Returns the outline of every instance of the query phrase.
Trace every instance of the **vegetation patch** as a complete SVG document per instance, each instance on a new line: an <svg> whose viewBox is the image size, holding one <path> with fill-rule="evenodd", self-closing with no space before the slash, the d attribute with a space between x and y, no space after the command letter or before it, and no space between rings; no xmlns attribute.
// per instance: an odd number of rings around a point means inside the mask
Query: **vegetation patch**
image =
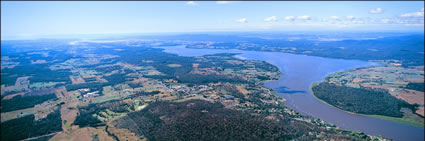
<svg viewBox="0 0 425 141"><path fill-rule="evenodd" d="M35 105L43 103L45 101L56 98L56 96L53 92L52 94L43 95L39 96L25 96L17 95L10 99L2 99L1 102L1 110L2 114L4 112L14 111L16 110L30 108L35 106Z"/></svg>
<svg viewBox="0 0 425 141"><path fill-rule="evenodd" d="M401 117L404 115L400 110L403 106L411 109L415 112L415 106L411 105L404 101L398 99L390 95L387 91L374 89L359 88L355 88L344 86L340 86L324 82L319 84L312 87L312 92L313 90L315 96L324 101L332 105L344 110L348 111L362 114L377 115L381 115L395 117Z"/></svg>
<svg viewBox="0 0 425 141"><path fill-rule="evenodd" d="M34 121L35 116L34 115L30 115L15 119L7 121L1 123L1 140L8 141L15 141L22 140L27 138L40 136L52 133L61 131L62 130L61 125L61 119L59 110L56 110L56 111L50 114L45 118Z"/></svg>
<svg viewBox="0 0 425 141"><path fill-rule="evenodd" d="M95 104L90 104L86 106L82 107L79 107L79 113L76 119L73 124L75 125L79 125L81 127L85 127L89 126L96 127L100 125L104 125L101 120L100 121L98 117L103 118L107 118L102 114L100 113L107 112L108 109L113 112L118 113L122 113L129 112L129 107L133 107L131 106L130 106L126 103L115 100L111 100L111 101Z"/></svg>
<svg viewBox="0 0 425 141"><path fill-rule="evenodd" d="M413 82L409 83L408 84L406 87L408 89L416 90L419 91L424 92L424 83L411 83Z"/></svg>
<svg viewBox="0 0 425 141"><path fill-rule="evenodd" d="M293 139L308 140L314 139L317 137L306 135L310 132L322 132L326 133L326 138L336 138L348 140L353 138L343 135L333 136L331 131L322 130L308 123L295 120L291 120L286 118L279 118L279 120L271 120L262 115L255 115L245 112L225 108L219 103L212 103L200 100L190 100L181 103L163 102L156 102L151 104L146 108L138 112L134 112L113 122L114 127L119 128L124 128L141 136L145 136L149 140L289 140Z"/></svg>
<svg viewBox="0 0 425 141"><path fill-rule="evenodd" d="M103 87L108 85L108 83L104 83L90 82L92 83L87 83L75 84L67 85L65 86L67 91L74 91L80 89L87 88L91 88L89 89L93 91L96 90L100 91L104 88Z"/></svg>
<svg viewBox="0 0 425 141"><path fill-rule="evenodd" d="M181 67L183 65L177 64L169 64L166 66L176 68L177 67Z"/></svg>

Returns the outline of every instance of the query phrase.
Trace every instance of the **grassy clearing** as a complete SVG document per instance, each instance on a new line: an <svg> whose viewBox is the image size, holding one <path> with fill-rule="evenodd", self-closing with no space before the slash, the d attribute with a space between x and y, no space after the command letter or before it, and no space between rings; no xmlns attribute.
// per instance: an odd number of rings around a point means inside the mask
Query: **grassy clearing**
<svg viewBox="0 0 425 141"><path fill-rule="evenodd" d="M424 122L417 121L413 119L402 117L404 118L398 118L386 116L376 115L364 115L365 116L377 118L381 119L395 122L409 125L417 127L424 128ZM362 115L364 114L360 114Z"/></svg>
<svg viewBox="0 0 425 141"><path fill-rule="evenodd" d="M203 97L197 96L193 97L191 97L177 100L173 101L175 102L183 102L196 99L200 99Z"/></svg>
<svg viewBox="0 0 425 141"><path fill-rule="evenodd" d="M64 124L64 127L67 129L69 129L72 123L73 122L66 122L68 123Z"/></svg>
<svg viewBox="0 0 425 141"><path fill-rule="evenodd" d="M118 99L121 97L118 95L114 96L102 96L96 97L93 103L101 103L107 101L109 101L114 99Z"/></svg>
<svg viewBox="0 0 425 141"><path fill-rule="evenodd" d="M183 65L177 64L169 64L166 66L176 68L177 67L181 67Z"/></svg>

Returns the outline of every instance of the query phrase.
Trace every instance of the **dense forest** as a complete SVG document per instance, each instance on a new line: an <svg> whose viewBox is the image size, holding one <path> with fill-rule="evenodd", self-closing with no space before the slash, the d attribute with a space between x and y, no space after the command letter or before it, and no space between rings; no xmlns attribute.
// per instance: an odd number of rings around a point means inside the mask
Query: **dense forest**
<svg viewBox="0 0 425 141"><path fill-rule="evenodd" d="M24 96L18 95L13 97L13 98L5 100L6 99L2 99L1 102L1 112L6 112L18 110L28 108L34 107L35 105L43 103L45 101L56 98L56 96L53 92L52 94L43 95L39 96Z"/></svg>
<svg viewBox="0 0 425 141"><path fill-rule="evenodd" d="M60 111L56 110L52 113L51 113L45 118L38 120L34 120L34 115L29 115L15 119L14 119L7 121L1 123L1 140L6 141L16 141L21 140L32 137L35 137L61 131L62 130L61 126L62 126L61 122Z"/></svg>
<svg viewBox="0 0 425 141"><path fill-rule="evenodd" d="M65 86L67 90L68 91L72 91L85 88L90 88L91 91L100 91L101 94L102 91L104 86L106 86L110 83L103 83L93 82L89 82L91 83L87 83L73 84L67 85Z"/></svg>
<svg viewBox="0 0 425 141"><path fill-rule="evenodd" d="M410 82L406 87L408 89L416 90L419 91L424 92L424 83L414 83Z"/></svg>
<svg viewBox="0 0 425 141"><path fill-rule="evenodd" d="M403 107L409 108L416 112L415 106L411 105L404 101L398 99L392 96L386 91L377 89L361 88L355 88L344 86L340 86L324 82L321 83L313 86L312 90L315 96L324 101L332 105L344 110L357 113L375 115L381 115L395 117L402 117L403 113L399 111Z"/></svg>
<svg viewBox="0 0 425 141"><path fill-rule="evenodd" d="M289 119L290 118L279 118L279 120L271 120L262 115L255 115L245 112L225 108L219 103L212 103L200 100L192 100L180 103L164 102L162 101L150 104L149 106L141 111L131 113L124 117L111 123L116 127L121 128L125 128L140 135L144 135L149 140L292 140L290 139L311 140L317 137L308 135L309 132L323 132L325 138L333 138L337 140L352 140L355 138L342 135L334 136L332 131L317 128L308 123Z"/></svg>

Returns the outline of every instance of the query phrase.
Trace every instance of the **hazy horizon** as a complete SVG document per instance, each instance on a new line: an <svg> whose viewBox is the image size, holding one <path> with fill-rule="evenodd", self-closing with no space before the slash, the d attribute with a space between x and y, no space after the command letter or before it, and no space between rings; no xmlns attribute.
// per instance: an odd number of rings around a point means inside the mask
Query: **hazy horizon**
<svg viewBox="0 0 425 141"><path fill-rule="evenodd" d="M63 35L121 34L151 34L221 32L350 32L424 32L424 1L392 2L368 2L364 1L348 2L274 2L257 2L253 1L243 2L210 1L200 2L181 1L165 2L69 2L7 2L1 1L1 28L2 40L9 39Z"/></svg>

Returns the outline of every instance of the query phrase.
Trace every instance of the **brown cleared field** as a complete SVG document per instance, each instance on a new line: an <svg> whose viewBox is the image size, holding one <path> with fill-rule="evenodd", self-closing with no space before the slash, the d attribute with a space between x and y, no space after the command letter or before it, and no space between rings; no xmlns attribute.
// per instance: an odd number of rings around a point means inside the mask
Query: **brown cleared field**
<svg viewBox="0 0 425 141"><path fill-rule="evenodd" d="M53 112L56 108L56 103L51 101L47 101L43 103L38 105L34 105L36 106L34 107L24 109L1 113L1 122L18 118L22 117L27 115L34 114L36 120L44 118L49 114Z"/></svg>
<svg viewBox="0 0 425 141"><path fill-rule="evenodd" d="M108 82L106 79L102 78L102 76L96 76L96 81L101 82Z"/></svg>
<svg viewBox="0 0 425 141"><path fill-rule="evenodd" d="M179 67L181 67L181 65L179 64L169 64L166 66L174 68Z"/></svg>
<svg viewBox="0 0 425 141"><path fill-rule="evenodd" d="M104 76L109 76L119 72L119 70L113 70L112 72L104 74Z"/></svg>
<svg viewBox="0 0 425 141"><path fill-rule="evenodd" d="M42 119L42 118L46 118L48 114L52 113L53 112L58 108L60 107L56 106L58 104L54 101L46 101L40 104L36 105L35 105L34 109L35 115L34 113L35 117L35 120Z"/></svg>
<svg viewBox="0 0 425 141"><path fill-rule="evenodd" d="M67 92L65 87L59 87L61 88L57 88L55 92L57 98L58 97L59 98L64 97Z"/></svg>
<svg viewBox="0 0 425 141"><path fill-rule="evenodd" d="M73 91L66 91L68 92L64 93L65 95L64 96L68 98L77 97L75 96L80 96L81 95L79 91L77 90Z"/></svg>
<svg viewBox="0 0 425 141"><path fill-rule="evenodd" d="M407 80L410 82L423 83L425 80L422 78L408 78Z"/></svg>
<svg viewBox="0 0 425 141"><path fill-rule="evenodd" d="M103 141L114 141L114 139L107 134L104 130L104 127L92 128L93 127L89 127L85 128L79 128L75 130L74 130L70 133L61 132L50 139L49 141L92 141L96 140Z"/></svg>
<svg viewBox="0 0 425 141"><path fill-rule="evenodd" d="M420 115L425 116L424 112L425 108L425 107L419 107L417 111L415 112Z"/></svg>
<svg viewBox="0 0 425 141"><path fill-rule="evenodd" d="M95 75L81 75L82 78L86 78L87 79L88 78L92 78L97 76Z"/></svg>
<svg viewBox="0 0 425 141"><path fill-rule="evenodd" d="M199 64L197 63L193 63L192 66L194 68L198 68Z"/></svg>
<svg viewBox="0 0 425 141"><path fill-rule="evenodd" d="M381 86L375 85L361 84L361 86L371 88L381 89L385 89L390 91L394 88L392 88L388 86Z"/></svg>
<svg viewBox="0 0 425 141"><path fill-rule="evenodd" d="M72 82L72 84L76 84L85 83L85 81L82 77L81 79L81 76L69 76Z"/></svg>
<svg viewBox="0 0 425 141"><path fill-rule="evenodd" d="M144 83L149 80L146 78L141 77L143 78L135 78L131 81L129 83L137 84L140 83Z"/></svg>
<svg viewBox="0 0 425 141"><path fill-rule="evenodd" d="M245 95L248 95L250 92L244 88L238 85L236 87L238 91Z"/></svg>
<svg viewBox="0 0 425 141"><path fill-rule="evenodd" d="M50 141L92 141L92 139L89 132L88 128L80 128L76 130L75 130L71 133L66 133L62 132L56 135L49 140Z"/></svg>
<svg viewBox="0 0 425 141"><path fill-rule="evenodd" d="M11 99L16 96L19 95L23 96L25 94L22 92L18 93L17 93L5 96L6 97L3 97L4 100Z"/></svg>
<svg viewBox="0 0 425 141"><path fill-rule="evenodd" d="M28 80L29 77L27 76L23 77L18 77L17 80L16 80L14 85L10 86L1 85L1 94L2 94L9 91L16 91L27 90L30 83Z"/></svg>
<svg viewBox="0 0 425 141"><path fill-rule="evenodd" d="M135 133L129 131L129 130L121 128L120 129L110 126L109 125L108 131L113 134L121 141L142 141L147 139L145 138L137 136Z"/></svg>
<svg viewBox="0 0 425 141"><path fill-rule="evenodd" d="M417 91L413 90L407 90L404 92L402 92L396 97L402 99L411 104L416 104L414 103L422 105L424 104L424 92Z"/></svg>
<svg viewBox="0 0 425 141"><path fill-rule="evenodd" d="M365 80L358 78L357 78L353 79L354 84L355 83L358 83L363 81Z"/></svg>
<svg viewBox="0 0 425 141"><path fill-rule="evenodd" d="M78 113L78 107L77 109L78 101L72 101L74 102L66 103L63 105L62 106L60 110L61 114L62 124L62 128L64 132L71 130L71 126L72 124L75 120Z"/></svg>
<svg viewBox="0 0 425 141"><path fill-rule="evenodd" d="M34 114L35 112L34 108L26 108L28 109L23 109L9 112L3 113L1 113L1 122L2 122L13 119L21 117L27 115Z"/></svg>

